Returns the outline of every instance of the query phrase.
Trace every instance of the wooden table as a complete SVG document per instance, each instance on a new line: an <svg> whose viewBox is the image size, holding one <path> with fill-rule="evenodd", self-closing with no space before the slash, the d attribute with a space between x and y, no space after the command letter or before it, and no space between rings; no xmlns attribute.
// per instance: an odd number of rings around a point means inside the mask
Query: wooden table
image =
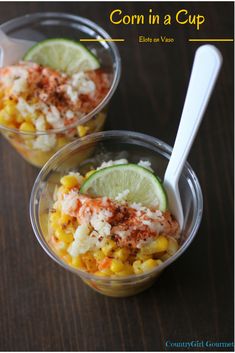
<svg viewBox="0 0 235 353"><path fill-rule="evenodd" d="M199 178L204 196L204 211L202 223L196 238L186 253L160 277L152 288L137 296L120 299L107 298L94 292L83 284L77 277L61 268L46 255L36 240L29 221L28 208L30 192L38 170L24 162L2 137L0 141L0 350L65 350L69 351L114 350L175 350L169 344L175 342L207 341L214 342L231 342L233 338L233 51L233 43L216 44L223 54L224 60L222 71L189 159ZM19 3L1 3L0 5L0 23L26 13L40 11L52 11L69 12L90 18L106 29L113 38L125 38L126 42L118 44L122 59L123 69L121 81L110 107L106 129L126 129L140 131L155 136L172 145L174 140L188 83L194 53L199 44L188 42L188 38L233 38L233 3L144 3ZM206 21L199 32L192 26L114 26L109 21L109 14L112 9L119 8L130 14L147 12L150 7L157 13L174 13L185 6L193 14L205 14ZM138 35L152 36L167 35L175 38L174 44L160 44L138 43ZM210 348L194 347L194 350L214 350Z"/></svg>

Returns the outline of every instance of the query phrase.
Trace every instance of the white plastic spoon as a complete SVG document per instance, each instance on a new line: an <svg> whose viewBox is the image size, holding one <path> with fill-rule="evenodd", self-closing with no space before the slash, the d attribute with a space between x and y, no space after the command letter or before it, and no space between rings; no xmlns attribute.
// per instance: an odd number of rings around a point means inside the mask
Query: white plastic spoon
<svg viewBox="0 0 235 353"><path fill-rule="evenodd" d="M222 63L222 55L216 47L212 45L203 45L197 49L195 56L191 75L186 97L180 122L176 138L171 157L164 176L164 185L168 195L169 208L179 223L181 229L183 228L184 218L180 195L178 185L179 178L196 135L203 116L205 111L215 83Z"/></svg>
<svg viewBox="0 0 235 353"><path fill-rule="evenodd" d="M13 64L17 62L22 59L22 58L28 49L34 45L35 43L31 41L18 39L13 39L9 37L0 29L0 47L1 51L0 60L0 67L1 67Z"/></svg>

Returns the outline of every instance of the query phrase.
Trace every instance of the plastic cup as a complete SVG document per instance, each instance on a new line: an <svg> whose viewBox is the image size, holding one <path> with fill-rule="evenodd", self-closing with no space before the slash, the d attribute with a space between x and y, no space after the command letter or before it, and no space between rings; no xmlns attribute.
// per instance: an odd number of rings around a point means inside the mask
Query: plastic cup
<svg viewBox="0 0 235 353"><path fill-rule="evenodd" d="M50 236L48 232L48 213L53 204L53 194L55 186L58 185L61 177L70 171L78 171L83 174L85 173L92 167L96 168L104 161L126 158L129 162L137 163L141 160L146 160L150 161L155 173L162 179L172 150L170 146L156 138L139 133L126 131L107 131L98 133L92 134L69 144L64 147L51 158L42 169L35 181L31 196L30 205L30 214L32 226L35 234L39 242L48 255L61 266L77 275L92 288L101 293L109 296L118 297L129 296L142 291L149 287L163 270L171 264L185 252L195 236L201 221L203 206L202 192L197 178L194 172L188 163L186 163L179 181L179 189L183 206L184 218L184 223L180 238L180 248L175 254L153 270L139 275L132 275L125 277L99 277L90 273L76 269L66 264L50 246L48 242Z"/></svg>
<svg viewBox="0 0 235 353"><path fill-rule="evenodd" d="M111 79L111 85L109 91L103 100L96 108L73 124L65 128L49 130L45 132L26 133L14 128L9 128L0 124L0 130L3 135L25 160L37 167L42 167L50 157L64 145L78 138L90 133L101 131L104 123L106 119L108 103L116 89L120 78L121 64L119 53L115 43L111 42L104 42L86 42L86 46L97 56L101 64L101 68L108 73ZM103 29L93 22L87 19L81 17L62 13L46 12L31 14L16 18L1 25L1 29L8 35L13 38L30 40L36 42L51 38L69 38L75 40L82 38L111 38ZM49 136L52 134L56 137L56 142L54 146L45 151L33 147L33 141L40 136ZM71 134L72 128L76 135Z"/></svg>

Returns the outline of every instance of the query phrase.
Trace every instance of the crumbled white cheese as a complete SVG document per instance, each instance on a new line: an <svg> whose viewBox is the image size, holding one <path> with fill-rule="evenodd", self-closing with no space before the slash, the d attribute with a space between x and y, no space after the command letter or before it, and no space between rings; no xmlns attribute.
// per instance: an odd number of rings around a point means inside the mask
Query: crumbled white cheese
<svg viewBox="0 0 235 353"><path fill-rule="evenodd" d="M86 225L79 225L74 235L74 239L75 239L69 247L67 251L73 257L75 257L86 252L95 246L97 239L89 236L90 230L88 226Z"/></svg>
<svg viewBox="0 0 235 353"><path fill-rule="evenodd" d="M130 204L130 206L131 207L138 211L141 211L145 209L145 207L143 207L141 203L134 203Z"/></svg>
<svg viewBox="0 0 235 353"><path fill-rule="evenodd" d="M96 87L95 83L91 80L89 78L84 72L81 72L74 74L67 84L62 87L65 91L67 95L73 103L77 103L76 102L80 94L91 94L95 92Z"/></svg>
<svg viewBox="0 0 235 353"><path fill-rule="evenodd" d="M153 172L153 169L151 167L151 162L146 160L145 161L141 160L140 160L138 164L140 166L149 170Z"/></svg>
<svg viewBox="0 0 235 353"><path fill-rule="evenodd" d="M17 95L20 93L25 91L27 87L28 72L24 68L17 66L12 66L8 71L7 75L2 75L1 78L1 82L7 87L11 87L11 93Z"/></svg>
<svg viewBox="0 0 235 353"><path fill-rule="evenodd" d="M148 217L154 220L158 220L162 218L162 212L159 210L152 211L149 209L147 207L145 211L147 216Z"/></svg>
<svg viewBox="0 0 235 353"><path fill-rule="evenodd" d="M72 215L76 212L77 206L78 196L77 192L72 190L67 194L65 194L63 199L61 202L62 212L69 215L71 214Z"/></svg>
<svg viewBox="0 0 235 353"><path fill-rule="evenodd" d="M99 233L95 230L91 231L88 225L79 225L74 235L74 240L67 250L70 255L74 257L79 256L77 255L85 253L89 250L100 248L104 245L106 240L103 236L101 237Z"/></svg>
<svg viewBox="0 0 235 353"><path fill-rule="evenodd" d="M39 102L34 105L31 106L34 108L34 112L36 110L45 117L46 121L51 124L53 128L57 129L58 128L64 127L64 123L59 111L58 110L54 105L50 105L49 107L43 102Z"/></svg>
<svg viewBox="0 0 235 353"><path fill-rule="evenodd" d="M84 72L79 72L74 74L73 74L71 79L70 81L73 87L78 87L80 83L84 80L85 77L86 79L86 74L85 76Z"/></svg>
<svg viewBox="0 0 235 353"><path fill-rule="evenodd" d="M140 203L133 203L129 205L136 210L141 214L141 212L145 214L146 214L147 217L154 220L155 219L159 220L162 216L162 212L159 210L152 211L148 208L141 205L143 204Z"/></svg>
<svg viewBox="0 0 235 353"><path fill-rule="evenodd" d="M107 205L108 197L104 196L103 198L102 196L102 203L105 207Z"/></svg>
<svg viewBox="0 0 235 353"><path fill-rule="evenodd" d="M96 88L95 84L94 82L90 80L85 80L87 81L84 81L80 84L79 89L79 93L82 94L90 94L94 92Z"/></svg>
<svg viewBox="0 0 235 353"><path fill-rule="evenodd" d="M149 238L144 240L140 240L137 244L137 248L140 249L143 247L145 247L147 245L151 244L153 240L153 237L149 237Z"/></svg>
<svg viewBox="0 0 235 353"><path fill-rule="evenodd" d="M46 101L48 98L48 94L44 92L40 92L39 97L42 101Z"/></svg>
<svg viewBox="0 0 235 353"><path fill-rule="evenodd" d="M94 92L96 88L96 86L94 82L88 78L88 77L84 72L80 72L73 75L71 81L73 87L77 89L79 95L80 94L89 94Z"/></svg>
<svg viewBox="0 0 235 353"><path fill-rule="evenodd" d="M55 134L51 134L49 135L42 135L38 136L34 142L33 141L33 146L36 150L37 149L47 152L45 151L49 151L55 146L56 142L56 138Z"/></svg>
<svg viewBox="0 0 235 353"><path fill-rule="evenodd" d="M12 88L11 92L16 95L20 93L25 91L27 86L27 81L23 79L19 79L21 78L17 79L16 79L12 87Z"/></svg>
<svg viewBox="0 0 235 353"><path fill-rule="evenodd" d="M53 128L60 128L64 126L63 120L61 118L60 113L57 108L53 105L50 105L50 109L47 110L46 117L47 121L51 124Z"/></svg>
<svg viewBox="0 0 235 353"><path fill-rule="evenodd" d="M95 169L98 170L108 167L115 165L125 164L129 164L128 163L127 159L122 159L118 160L110 160L106 162L103 162L100 166Z"/></svg>
<svg viewBox="0 0 235 353"><path fill-rule="evenodd" d="M82 86L80 88L80 93L87 94L89 94L94 93L94 92L96 88L96 86L94 82L90 80L85 82L84 82Z"/></svg>
<svg viewBox="0 0 235 353"><path fill-rule="evenodd" d="M0 75L0 82L6 87L10 87L12 84L12 78L8 75Z"/></svg>
<svg viewBox="0 0 235 353"><path fill-rule="evenodd" d="M67 119L72 119L74 117L74 113L70 110L68 110L65 115Z"/></svg>
<svg viewBox="0 0 235 353"><path fill-rule="evenodd" d="M149 227L151 231L158 233L161 233L164 229L163 223L162 225L161 222L151 221L153 222L149 222L148 227Z"/></svg>
<svg viewBox="0 0 235 353"><path fill-rule="evenodd" d="M41 115L36 119L34 121L35 126L38 131L45 131L46 129L46 125L44 117Z"/></svg>
<svg viewBox="0 0 235 353"><path fill-rule="evenodd" d="M102 247L104 245L105 239L100 239L100 234L96 231L94 231L90 232L90 230L89 226L85 225L79 225L74 235L74 240L70 246L69 245L68 252L69 254L74 257L79 256L77 255L85 253L89 250Z"/></svg>
<svg viewBox="0 0 235 353"><path fill-rule="evenodd" d="M73 89L71 85L66 85L64 86L65 90L65 91L68 96L73 103L75 103L77 101L78 97L78 93L77 91Z"/></svg>
<svg viewBox="0 0 235 353"><path fill-rule="evenodd" d="M16 104L17 109L22 116L25 117L29 114L33 114L34 113L36 109L36 105L30 105L21 97L19 97L18 100L17 106Z"/></svg>
<svg viewBox="0 0 235 353"><path fill-rule="evenodd" d="M115 165L126 164L128 164L128 160L126 159L121 159L117 160L110 160L106 162L103 162L97 169L97 170L108 167ZM138 163L138 165L145 168L151 170L149 171L153 171L152 167L151 169L151 164L150 162L146 160L147 161L140 160Z"/></svg>
<svg viewBox="0 0 235 353"><path fill-rule="evenodd" d="M89 225L79 225L76 230L76 231L74 235L74 239L77 240L78 240L84 237L84 235L87 236L90 234L90 230L88 226Z"/></svg>
<svg viewBox="0 0 235 353"><path fill-rule="evenodd" d="M116 201L122 201L126 200L126 196L130 193L130 190L127 189L125 190L124 191L119 193L115 198Z"/></svg>
<svg viewBox="0 0 235 353"><path fill-rule="evenodd" d="M124 238L130 235L131 231L129 230L115 230L115 234L116 234L121 238L123 239Z"/></svg>
<svg viewBox="0 0 235 353"><path fill-rule="evenodd" d="M94 212L92 216L91 215L90 223L94 229L95 230L97 231L99 235L104 236L110 236L111 226L107 221L112 215L112 213L107 210L103 209L102 209L98 211L100 212Z"/></svg>
<svg viewBox="0 0 235 353"><path fill-rule="evenodd" d="M44 114L45 116L48 112L48 106L43 102L39 101L34 105L35 109L36 110L37 110Z"/></svg>

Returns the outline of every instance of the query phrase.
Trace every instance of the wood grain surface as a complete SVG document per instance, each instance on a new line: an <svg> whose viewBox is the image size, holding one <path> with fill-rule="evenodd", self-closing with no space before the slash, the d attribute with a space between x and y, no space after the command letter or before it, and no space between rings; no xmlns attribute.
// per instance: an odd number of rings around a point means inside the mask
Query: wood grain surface
<svg viewBox="0 0 235 353"><path fill-rule="evenodd" d="M38 170L25 162L1 136L0 141L0 350L77 351L132 351L175 350L166 346L166 342L198 341L229 342L233 340L233 149L233 43L217 43L224 57L222 70L203 122L190 155L189 161L196 172L200 181L204 197L204 215L198 234L187 252L160 277L152 288L134 297L114 299L97 294L86 286L74 275L65 271L49 258L39 245L34 235L29 221L28 208L31 189ZM164 2L154 3L101 3L69 2L51 3L23 2L14 3L0 2L0 24L19 15L41 11L57 11L77 14L91 19L106 29L113 38L125 38L126 42L118 44L121 53L123 69L120 84L112 100L105 129L125 129L138 131L153 135L172 145L174 140L185 96L193 58L198 43L189 43L187 38L233 38L233 2L177 3ZM150 7L160 13L174 13L178 9L185 7L195 14L203 13L207 20L199 32L192 26L173 26L168 28L149 26L115 26L109 23L109 14L112 9L119 8L129 14L146 12ZM138 44L138 35L162 35L174 36L175 44ZM205 348L201 350L214 350Z"/></svg>

